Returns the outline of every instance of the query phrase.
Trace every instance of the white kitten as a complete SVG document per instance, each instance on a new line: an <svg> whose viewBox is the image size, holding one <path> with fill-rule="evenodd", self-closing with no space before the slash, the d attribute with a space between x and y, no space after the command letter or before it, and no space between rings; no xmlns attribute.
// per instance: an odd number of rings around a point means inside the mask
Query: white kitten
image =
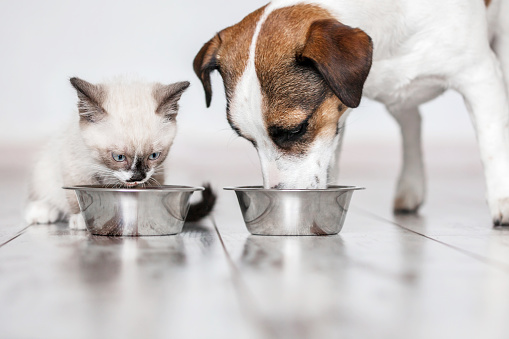
<svg viewBox="0 0 509 339"><path fill-rule="evenodd" d="M155 185L162 184L164 180L164 161L167 156L176 134L176 116L178 112L178 101L189 85L187 81L166 85L135 81L127 82L121 80L95 85L78 78L71 78L71 83L77 92L79 100L78 106L79 112L67 127L52 140L36 165L31 183L29 201L25 215L27 223L50 223L69 218L70 228L85 229L84 221L79 212L79 206L74 192L62 190L62 186L87 185L103 185L128 187L138 185ZM209 189L204 194L204 201L194 206L202 212L200 216L194 216L191 207L189 219L196 220L210 212L216 198Z"/></svg>

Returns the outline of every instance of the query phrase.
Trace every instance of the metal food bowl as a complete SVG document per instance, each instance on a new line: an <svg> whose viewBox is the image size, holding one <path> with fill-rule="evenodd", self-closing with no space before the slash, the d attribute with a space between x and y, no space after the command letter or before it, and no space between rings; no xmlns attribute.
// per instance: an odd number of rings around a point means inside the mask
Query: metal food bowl
<svg viewBox="0 0 509 339"><path fill-rule="evenodd" d="M75 191L86 226L91 233L96 235L119 236L167 235L181 233L190 205L189 200L194 191L203 191L204 187L173 186L164 185L163 186L140 188L111 188L100 186L85 186L63 187Z"/></svg>
<svg viewBox="0 0 509 339"><path fill-rule="evenodd" d="M353 192L364 188L352 186L330 186L325 189L265 189L260 186L244 186L242 187L228 187L223 189L235 191L246 226L250 233L256 235L330 235L337 234L342 229Z"/></svg>

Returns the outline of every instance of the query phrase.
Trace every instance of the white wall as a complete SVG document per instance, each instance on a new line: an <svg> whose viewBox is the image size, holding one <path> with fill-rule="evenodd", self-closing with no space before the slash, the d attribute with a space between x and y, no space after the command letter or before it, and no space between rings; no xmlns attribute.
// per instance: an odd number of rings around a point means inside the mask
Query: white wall
<svg viewBox="0 0 509 339"><path fill-rule="evenodd" d="M0 1L0 146L6 146L34 143L47 136L74 111L76 96L68 81L70 76L78 76L94 83L118 74L134 74L151 81L171 82L181 80L190 80L192 85L181 101L180 126L178 145L192 144L199 153L201 145L217 144L226 146L233 138L225 117L225 103L223 87L219 75L214 76L214 94L211 108L206 110L201 85L192 70L192 60L201 46L219 30L237 22L246 14L264 4L264 0L239 1L217 0L177 1L173 0L115 1L99 1L25 0L25 1ZM472 139L474 134L461 99L456 93L448 93L437 100L424 106L425 139L443 142ZM347 142L385 142L398 140L397 128L380 104L364 100L360 109L350 115Z"/></svg>

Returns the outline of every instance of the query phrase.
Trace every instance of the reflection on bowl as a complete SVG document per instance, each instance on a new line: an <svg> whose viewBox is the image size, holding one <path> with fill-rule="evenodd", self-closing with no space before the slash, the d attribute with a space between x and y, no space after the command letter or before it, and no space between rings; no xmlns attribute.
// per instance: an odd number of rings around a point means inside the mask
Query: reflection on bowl
<svg viewBox="0 0 509 339"><path fill-rule="evenodd" d="M329 235L336 234L342 229L353 192L364 188L352 186L330 186L325 189L265 189L260 186L244 186L240 187L224 188L235 191L246 226L249 232L256 235Z"/></svg>
<svg viewBox="0 0 509 339"><path fill-rule="evenodd" d="M84 220L89 231L96 235L122 236L159 235L177 234L181 232L190 205L189 200L193 192L204 190L201 187L175 186L163 185L163 186L140 188L111 188L100 186L86 186L64 187L75 191Z"/></svg>

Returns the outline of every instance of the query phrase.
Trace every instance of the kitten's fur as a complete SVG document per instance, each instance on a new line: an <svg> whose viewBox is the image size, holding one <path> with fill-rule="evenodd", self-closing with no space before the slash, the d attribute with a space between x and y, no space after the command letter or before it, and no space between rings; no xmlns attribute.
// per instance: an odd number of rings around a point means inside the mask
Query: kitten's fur
<svg viewBox="0 0 509 339"><path fill-rule="evenodd" d="M178 112L178 101L190 83L185 81L167 85L120 80L94 85L78 78L71 78L71 83L76 90L79 100L78 106L79 112L65 130L52 140L42 157L36 165L31 183L29 201L26 211L26 219L28 223L49 223L69 218L69 226L74 229L85 229L84 221L79 212L79 207L74 192L62 190L62 186L87 185L101 185L122 186L163 184L164 180L164 161L168 154L176 133L176 116ZM210 212L216 198L210 190L204 194L204 200L209 200L195 205L200 211L197 217L190 208L190 218L196 220ZM161 152L157 159L149 159L150 154ZM113 155L124 155L124 161L115 160ZM203 206L207 206L203 212Z"/></svg>

